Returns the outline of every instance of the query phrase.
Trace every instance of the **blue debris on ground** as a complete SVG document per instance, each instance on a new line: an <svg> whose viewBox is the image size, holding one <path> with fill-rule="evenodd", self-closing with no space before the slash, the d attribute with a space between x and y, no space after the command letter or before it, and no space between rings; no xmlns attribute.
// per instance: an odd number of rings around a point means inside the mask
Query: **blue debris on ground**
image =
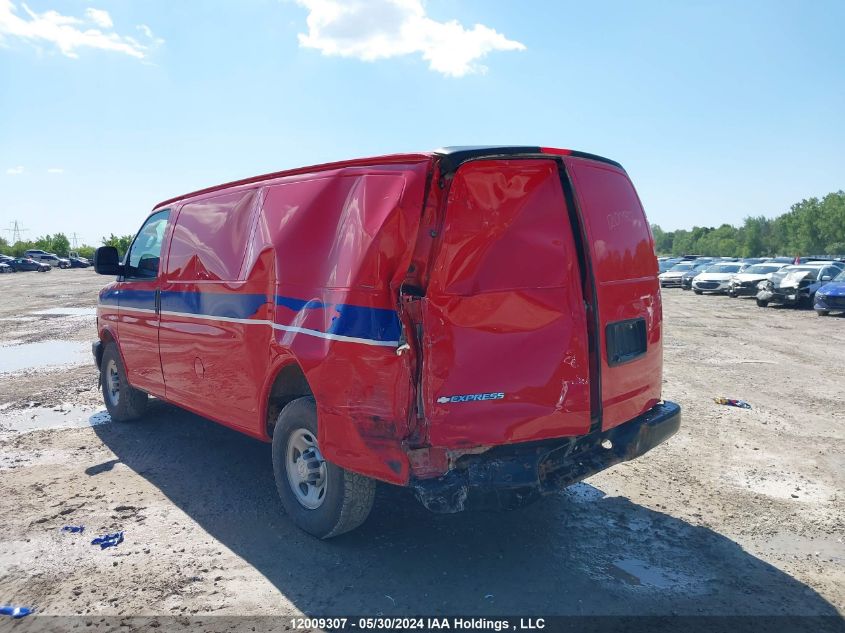
<svg viewBox="0 0 845 633"><path fill-rule="evenodd" d="M7 605L2 605L4 606L0 606L0 615L10 616L15 619L22 618L32 613L33 609L27 607L23 607Z"/></svg>
<svg viewBox="0 0 845 633"><path fill-rule="evenodd" d="M66 525L61 528L61 532L76 533L84 533L84 526L81 525L79 526Z"/></svg>
<svg viewBox="0 0 845 633"><path fill-rule="evenodd" d="M116 546L124 540L124 534L123 530L118 532L104 535L96 538L91 541L91 545L99 545L103 549Z"/></svg>
<svg viewBox="0 0 845 633"><path fill-rule="evenodd" d="M718 397L713 400L718 404L746 409L750 409L752 408L751 404L743 400L722 397Z"/></svg>

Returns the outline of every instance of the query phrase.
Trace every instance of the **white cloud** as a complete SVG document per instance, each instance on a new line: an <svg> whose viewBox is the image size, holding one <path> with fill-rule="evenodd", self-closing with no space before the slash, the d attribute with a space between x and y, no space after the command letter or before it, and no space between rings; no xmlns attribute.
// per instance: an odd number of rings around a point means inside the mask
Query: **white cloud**
<svg viewBox="0 0 845 633"><path fill-rule="evenodd" d="M9 168L6 170L6 174L9 175L18 175L23 174L25 170L23 166L17 166L15 167Z"/></svg>
<svg viewBox="0 0 845 633"><path fill-rule="evenodd" d="M90 48L121 53L140 59L145 59L153 47L160 45L163 41L149 34L149 42L142 43L131 37L118 34L112 30L113 25L111 17L106 11L90 8L85 11L85 19L63 15L51 9L38 14L22 2L23 17L19 14L17 6L10 0L0 0L0 42L6 37L13 37L29 42L37 47L42 43L53 43L66 57L78 58L77 49Z"/></svg>
<svg viewBox="0 0 845 633"><path fill-rule="evenodd" d="M93 8L87 8L85 13L89 20L98 26L104 28L111 28L114 26L110 15L107 11Z"/></svg>
<svg viewBox="0 0 845 633"><path fill-rule="evenodd" d="M431 69L449 76L459 77L472 73L483 73L487 69L478 61L492 51L526 50L522 43L508 39L492 28L479 24L467 29L457 21L439 22L427 16L421 0L296 0L309 11L307 18L308 33L298 35L300 46L319 50L325 55L333 55L371 61L409 54L418 53L428 62Z"/></svg>
<svg viewBox="0 0 845 633"><path fill-rule="evenodd" d="M48 167L47 172L51 174L63 174L65 169L61 168L49 168Z"/></svg>
<svg viewBox="0 0 845 633"><path fill-rule="evenodd" d="M135 28L139 31L155 45L157 46L164 43L163 39L155 36L150 27L145 24L140 24Z"/></svg>

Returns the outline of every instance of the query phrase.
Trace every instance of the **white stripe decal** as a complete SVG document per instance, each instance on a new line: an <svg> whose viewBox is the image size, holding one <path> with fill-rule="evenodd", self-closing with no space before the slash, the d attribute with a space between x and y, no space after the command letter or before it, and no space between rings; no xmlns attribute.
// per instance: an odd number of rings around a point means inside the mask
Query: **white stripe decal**
<svg viewBox="0 0 845 633"><path fill-rule="evenodd" d="M204 315L167 311L161 311L162 315L213 321L228 322L250 325L267 325L276 330L303 334L329 340L334 340L375 346L390 347L398 347L399 341L382 341L371 339L352 337L328 333L299 327L282 325L266 320Z"/></svg>

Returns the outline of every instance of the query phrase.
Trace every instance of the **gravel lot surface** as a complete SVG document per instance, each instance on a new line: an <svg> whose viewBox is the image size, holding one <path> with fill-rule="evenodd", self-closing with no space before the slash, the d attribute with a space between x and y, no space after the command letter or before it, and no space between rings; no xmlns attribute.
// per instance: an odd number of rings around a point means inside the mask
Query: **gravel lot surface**
<svg viewBox="0 0 845 633"><path fill-rule="evenodd" d="M104 616L331 614L389 615L510 614L655 614L836 615L845 605L845 317L818 318L812 311L756 307L754 301L663 290L666 321L664 395L684 407L682 432L638 461L618 466L526 509L508 513L432 515L402 489L383 486L370 519L357 531L328 542L315 541L288 522L274 489L269 446L157 401L144 421L113 424L103 410L89 347L95 336L94 306L98 289L108 280L87 269L0 275L0 603L33 606L42 614ZM125 542L105 551L89 544L93 536L124 529ZM715 395L746 399L753 410L715 405ZM68 524L85 524L83 535L60 532Z"/></svg>

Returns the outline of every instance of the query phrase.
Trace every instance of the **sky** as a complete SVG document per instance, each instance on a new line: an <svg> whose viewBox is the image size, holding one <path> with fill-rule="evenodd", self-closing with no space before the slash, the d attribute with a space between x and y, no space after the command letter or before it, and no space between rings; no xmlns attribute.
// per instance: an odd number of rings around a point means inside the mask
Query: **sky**
<svg viewBox="0 0 845 633"><path fill-rule="evenodd" d="M445 145L522 144L569 148L603 155L623 163L637 188L650 220L668 230L740 222L748 215L778 216L798 201L845 188L845 3L841 1L615 2L456 0L259 0L186 2L110 0L0 0L0 230L17 220L26 238L60 231L96 246L103 235L134 233L156 202L210 185L282 169L361 156L434 149Z"/></svg>

